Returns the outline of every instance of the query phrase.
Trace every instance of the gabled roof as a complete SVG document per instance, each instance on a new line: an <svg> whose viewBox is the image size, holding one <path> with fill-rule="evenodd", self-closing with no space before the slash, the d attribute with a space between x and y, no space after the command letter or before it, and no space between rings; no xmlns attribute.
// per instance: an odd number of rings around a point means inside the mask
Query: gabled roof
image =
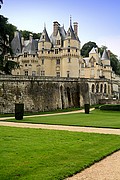
<svg viewBox="0 0 120 180"><path fill-rule="evenodd" d="M69 29L68 29L66 38L70 37L69 36L70 34L71 39L76 40L77 40L77 38L72 27L72 25L70 25Z"/></svg>
<svg viewBox="0 0 120 180"><path fill-rule="evenodd" d="M50 39L47 32L46 28L44 26L44 29L42 34L40 38L40 42L43 41L43 35L44 33L45 39L44 37L45 42L50 42Z"/></svg>
<svg viewBox="0 0 120 180"><path fill-rule="evenodd" d="M109 57L108 53L106 49L104 49L101 60L109 60Z"/></svg>
<svg viewBox="0 0 120 180"><path fill-rule="evenodd" d="M90 54L92 54L96 53L96 49L93 47L89 53Z"/></svg>

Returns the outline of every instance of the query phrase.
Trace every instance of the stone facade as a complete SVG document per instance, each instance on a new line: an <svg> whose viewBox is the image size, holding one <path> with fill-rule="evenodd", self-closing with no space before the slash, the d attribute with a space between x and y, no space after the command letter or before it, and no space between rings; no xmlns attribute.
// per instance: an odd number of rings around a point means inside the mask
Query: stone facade
<svg viewBox="0 0 120 180"><path fill-rule="evenodd" d="M100 88L102 83L104 83L100 80L93 80L78 78L59 78L51 77L47 78L47 77L19 76L10 76L0 75L0 113L14 113L15 107L15 103L24 103L25 112L26 111L30 112L47 111L56 109L60 109L72 107L82 107L86 103L94 104L98 104L99 103L99 99L112 98L111 90L110 88L108 92L108 87L112 85L110 81L106 81L105 86L103 89ZM91 89L93 85L94 83L94 91L92 90Z"/></svg>

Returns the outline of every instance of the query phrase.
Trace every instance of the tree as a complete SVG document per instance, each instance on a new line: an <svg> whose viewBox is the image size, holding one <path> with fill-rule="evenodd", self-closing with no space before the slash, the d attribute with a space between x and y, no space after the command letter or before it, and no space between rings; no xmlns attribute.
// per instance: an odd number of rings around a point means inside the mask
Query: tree
<svg viewBox="0 0 120 180"><path fill-rule="evenodd" d="M26 40L30 39L29 38L29 35L32 34L33 34L33 38L36 39L40 39L41 33L34 33L30 31L25 30L21 31L23 30L20 30L21 34L24 38Z"/></svg>
<svg viewBox="0 0 120 180"><path fill-rule="evenodd" d="M9 39L12 39L14 34L14 32L17 28L11 24L8 23L8 18L3 17L5 16L0 15L0 71L4 72L6 74L11 74L12 69L16 68L17 67L17 63L9 60L7 59L4 60L5 55L6 55L11 52L11 49L9 43L10 42Z"/></svg>
<svg viewBox="0 0 120 180"><path fill-rule="evenodd" d="M88 57L89 55L90 50L94 47L96 47L94 48L98 47L95 42L88 41L90 42L85 43L82 48L81 51L81 55L84 57Z"/></svg>
<svg viewBox="0 0 120 180"><path fill-rule="evenodd" d="M3 0L0 0L0 10L1 8L1 4L3 4Z"/></svg>

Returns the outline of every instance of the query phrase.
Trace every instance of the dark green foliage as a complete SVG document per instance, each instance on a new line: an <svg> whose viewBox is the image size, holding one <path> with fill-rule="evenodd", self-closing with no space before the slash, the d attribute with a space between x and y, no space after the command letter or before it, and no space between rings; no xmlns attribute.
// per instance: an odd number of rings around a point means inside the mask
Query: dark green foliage
<svg viewBox="0 0 120 180"><path fill-rule="evenodd" d="M116 111L120 111L120 104L116 105L106 104L108 105L102 105L100 108L100 110L105 110Z"/></svg>
<svg viewBox="0 0 120 180"><path fill-rule="evenodd" d="M33 34L33 38L36 39L40 39L41 33L34 33L30 31L25 30L21 31L23 30L20 30L21 34L24 38L26 40L30 39L29 38L29 35L32 34Z"/></svg>
<svg viewBox="0 0 120 180"><path fill-rule="evenodd" d="M89 53L94 46L95 48L98 47L95 42L93 42L89 41L89 42L84 44L81 50L81 55L84 57L88 57L89 55Z"/></svg>
<svg viewBox="0 0 120 180"><path fill-rule="evenodd" d="M22 120L23 119L24 111L24 104L22 104L16 103L15 106L15 119L18 120Z"/></svg>
<svg viewBox="0 0 120 180"><path fill-rule="evenodd" d="M8 18L4 17L5 16L0 15L0 51L1 49L0 58L0 71L4 72L6 74L11 74L12 69L16 68L18 64L16 62L10 61L7 57L4 61L4 56L9 53L11 54L12 52L10 46L10 44L9 44L12 39L13 39L14 33L14 32L17 28L11 24L8 23Z"/></svg>

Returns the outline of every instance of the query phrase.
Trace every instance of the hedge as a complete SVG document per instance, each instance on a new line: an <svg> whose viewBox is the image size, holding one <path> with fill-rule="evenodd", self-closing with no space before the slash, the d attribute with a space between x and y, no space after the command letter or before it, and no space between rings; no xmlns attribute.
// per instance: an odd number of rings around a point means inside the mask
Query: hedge
<svg viewBox="0 0 120 180"><path fill-rule="evenodd" d="M100 110L109 110L116 111L120 111L120 104L115 105L108 104L100 106Z"/></svg>

